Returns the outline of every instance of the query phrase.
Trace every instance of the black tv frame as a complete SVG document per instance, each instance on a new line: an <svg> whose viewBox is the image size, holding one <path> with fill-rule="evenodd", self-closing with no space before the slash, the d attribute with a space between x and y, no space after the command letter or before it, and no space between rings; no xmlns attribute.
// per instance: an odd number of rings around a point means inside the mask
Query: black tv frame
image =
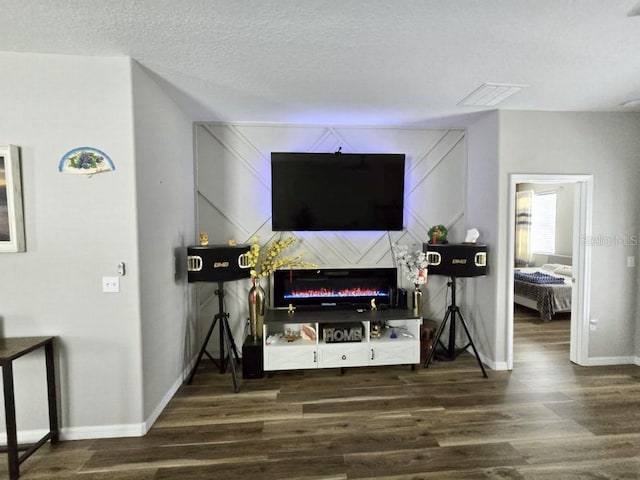
<svg viewBox="0 0 640 480"><path fill-rule="evenodd" d="M339 153L271 152L271 184L272 231L402 231L404 227L405 154L389 153Z"/></svg>

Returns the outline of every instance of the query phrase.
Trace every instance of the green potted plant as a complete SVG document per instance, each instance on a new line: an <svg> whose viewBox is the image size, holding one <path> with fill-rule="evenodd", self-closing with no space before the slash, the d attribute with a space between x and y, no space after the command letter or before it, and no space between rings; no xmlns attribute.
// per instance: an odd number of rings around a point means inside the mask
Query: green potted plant
<svg viewBox="0 0 640 480"><path fill-rule="evenodd" d="M434 244L444 244L448 243L447 238L448 230L446 226L439 224L441 225L435 225L430 228L428 232L429 241Z"/></svg>

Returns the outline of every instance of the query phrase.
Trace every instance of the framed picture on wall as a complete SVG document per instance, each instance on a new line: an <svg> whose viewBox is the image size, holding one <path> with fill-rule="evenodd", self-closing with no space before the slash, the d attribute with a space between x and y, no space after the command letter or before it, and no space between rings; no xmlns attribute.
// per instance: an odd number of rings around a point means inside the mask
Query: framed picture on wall
<svg viewBox="0 0 640 480"><path fill-rule="evenodd" d="M0 252L20 252L25 250L25 243L20 166L19 150L17 146L10 145L6 146L0 145Z"/></svg>

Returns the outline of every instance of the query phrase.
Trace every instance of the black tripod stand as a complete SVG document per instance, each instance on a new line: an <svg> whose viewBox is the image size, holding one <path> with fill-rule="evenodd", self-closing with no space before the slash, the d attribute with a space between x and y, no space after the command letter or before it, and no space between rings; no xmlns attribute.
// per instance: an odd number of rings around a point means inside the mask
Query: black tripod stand
<svg viewBox="0 0 640 480"><path fill-rule="evenodd" d="M487 378L488 376L478 354L464 319L459 308L456 304L456 277L451 277L447 284L451 289L451 305L448 306L445 316L436 333L431 349L423 367L427 369L435 355L439 344L446 351L436 357L440 360L449 361L455 360L457 356L471 346L478 364L482 371L484 377ZM456 317L458 317L463 327L468 339L468 343L460 349L456 348L455 339L456 341ZM451 319L449 333L448 346L446 346L439 340L449 320Z"/></svg>
<svg viewBox="0 0 640 480"><path fill-rule="evenodd" d="M239 388L236 369L236 365L239 357L231 332L228 321L229 314L224 311L224 293L223 282L218 282L218 289L214 291L218 298L218 312L214 317L205 338L194 366L186 382L190 385L202 358L205 353L213 363L219 367L221 373L225 373L228 364L231 370L234 386L234 392L238 392ZM219 335L220 361L216 360L207 350L206 348L217 322L219 329ZM228 355L225 354L225 346L228 353Z"/></svg>

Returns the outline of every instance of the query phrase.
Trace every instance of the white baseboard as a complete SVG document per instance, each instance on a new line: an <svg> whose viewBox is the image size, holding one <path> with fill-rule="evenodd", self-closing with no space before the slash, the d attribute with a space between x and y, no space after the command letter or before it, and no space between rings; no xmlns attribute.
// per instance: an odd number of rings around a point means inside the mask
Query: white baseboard
<svg viewBox="0 0 640 480"><path fill-rule="evenodd" d="M640 366L640 357L636 356L625 356L623 357L594 357L588 358L586 362L583 366L599 366L630 365L635 365ZM497 362L492 360L488 360L485 356L479 353L480 358L483 364L493 370L500 371L510 370L509 369L506 362ZM473 356L473 350L470 347L466 350Z"/></svg>
<svg viewBox="0 0 640 480"><path fill-rule="evenodd" d="M84 426L82 427L65 427L60 429L59 434L59 440L63 441L108 438L130 437L143 436L145 424L111 425ZM19 444L32 444L37 442L47 434L48 430L42 429L37 430L20 430L17 435ZM0 434L0 445L6 446L7 442L7 436L5 431Z"/></svg>
<svg viewBox="0 0 640 480"><path fill-rule="evenodd" d="M497 362L493 360L487 359L483 354L479 352L479 356L481 361L484 365L492 370L499 371L504 371L509 370L507 362ZM472 355L474 355L473 351L470 346L465 350Z"/></svg>
<svg viewBox="0 0 640 480"><path fill-rule="evenodd" d="M154 410L144 422L140 423L113 425L102 425L71 427L61 427L59 433L59 440L64 441L111 438L134 437L144 436L147 433L166 407L189 374L195 362L195 359L190 362L188 367L174 383ZM18 441L22 444L30 444L39 441L49 430L22 430L18 432ZM0 432L0 445L6 445L7 441L6 432Z"/></svg>
<svg viewBox="0 0 640 480"><path fill-rule="evenodd" d="M183 383L190 371L190 370L183 372L182 376L177 379L163 398L159 403L151 414L144 423L144 431L141 435L145 435L150 429L155 422L171 400Z"/></svg>
<svg viewBox="0 0 640 480"><path fill-rule="evenodd" d="M499 371L505 371L509 370L507 362L492 362L491 368L494 370Z"/></svg>
<svg viewBox="0 0 640 480"><path fill-rule="evenodd" d="M79 427L64 427L60 429L59 436L61 441L96 439L109 438L134 437L143 436L146 432L144 423L136 424L108 425L85 426Z"/></svg>
<svg viewBox="0 0 640 480"><path fill-rule="evenodd" d="M592 357L588 358L584 366L603 366L622 365L626 365L631 364L640 365L638 357L628 356L623 357Z"/></svg>
<svg viewBox="0 0 640 480"><path fill-rule="evenodd" d="M603 366L626 365L630 364L640 366L640 357L636 356L625 356L623 357L594 357L588 358L586 362L581 366ZM485 356L479 354L480 358L484 365L493 370L500 371L510 370L509 369L506 362L496 362L492 360L488 360ZM466 350L473 355L473 353L470 347Z"/></svg>

